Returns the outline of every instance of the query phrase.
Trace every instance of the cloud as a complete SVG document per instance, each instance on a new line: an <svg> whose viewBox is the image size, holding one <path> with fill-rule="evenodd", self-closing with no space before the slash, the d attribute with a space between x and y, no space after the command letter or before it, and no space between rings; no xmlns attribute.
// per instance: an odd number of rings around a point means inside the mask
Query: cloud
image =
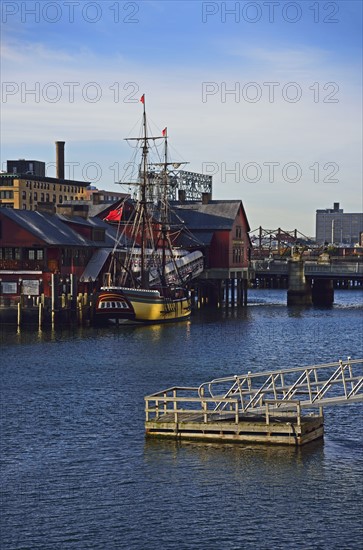
<svg viewBox="0 0 363 550"><path fill-rule="evenodd" d="M121 53L106 56L83 46L71 54L61 48L50 47L42 43L17 42L13 39L4 45L3 92L11 90L11 83L17 85L2 104L2 154L7 158L17 158L25 155L22 145L35 159L53 161L53 144L56 139L66 140L66 157L83 165L96 161L102 168L102 178L96 185L110 189L117 178L112 168L117 162L121 166L129 160L131 152L123 141L141 116L140 95L146 92L148 111L157 131L168 126L172 144L181 157L190 161L188 169L201 172L207 163L215 162L214 193L215 198L241 198L245 201L252 228L261 224L278 225L281 214L290 228L296 226L305 233L313 234L315 209L346 200L345 211L356 206L356 196L360 193L361 139L360 96L351 67L336 64L333 70L328 53L321 49L303 48L269 49L261 47L242 50L236 45L229 50L229 55L241 60L241 64L202 68L191 65L188 70L179 64L167 68L158 62L152 63L129 58ZM296 162L302 169L301 179L293 183L284 179L282 171L285 164ZM262 175L260 181L253 181L252 172L242 172L248 163L256 163L261 167ZM337 163L339 183L324 182L331 169L323 167L329 163ZM203 82L213 83L215 93L203 97ZM277 163L275 181L270 183L268 163ZM319 163L320 182L314 181L313 163ZM291 99L302 93L296 102ZM82 170L75 176L81 178Z"/></svg>

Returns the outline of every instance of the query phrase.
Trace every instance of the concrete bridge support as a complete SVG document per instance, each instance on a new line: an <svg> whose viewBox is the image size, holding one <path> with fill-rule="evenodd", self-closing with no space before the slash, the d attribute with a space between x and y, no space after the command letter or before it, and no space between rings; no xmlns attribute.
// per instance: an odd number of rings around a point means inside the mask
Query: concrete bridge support
<svg viewBox="0 0 363 550"><path fill-rule="evenodd" d="M287 306L294 305L300 306L307 305L312 305L312 297L311 288L306 279L304 273L304 264L300 257L292 257L289 261L288 267L289 275L289 285L287 293Z"/></svg>
<svg viewBox="0 0 363 550"><path fill-rule="evenodd" d="M312 287L312 301L314 305L321 306L329 306L333 304L334 300L334 292L333 281L329 279L314 279Z"/></svg>

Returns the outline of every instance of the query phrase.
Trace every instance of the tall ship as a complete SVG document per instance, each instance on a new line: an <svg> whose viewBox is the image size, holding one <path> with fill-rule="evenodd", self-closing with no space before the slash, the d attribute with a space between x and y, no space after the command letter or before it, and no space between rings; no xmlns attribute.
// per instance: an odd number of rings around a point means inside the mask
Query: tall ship
<svg viewBox="0 0 363 550"><path fill-rule="evenodd" d="M134 142L141 153L141 159L138 168L138 196L129 218L122 223L119 215L119 241L126 236L131 244L127 248L121 263L116 254L117 242L111 256L110 265L105 277L105 282L97 296L95 307L95 318L97 322L112 321L119 323L158 323L185 320L191 315L191 297L186 285L193 278L198 276L203 270L203 255L201 251L188 252L175 245L174 236L171 231L168 191L171 170L179 166L168 161L168 137L166 127L160 136L149 136L146 112L145 93L140 100L143 106L142 125L142 137L126 139ZM156 143L161 143L163 153L156 163L149 160L150 150Z"/></svg>

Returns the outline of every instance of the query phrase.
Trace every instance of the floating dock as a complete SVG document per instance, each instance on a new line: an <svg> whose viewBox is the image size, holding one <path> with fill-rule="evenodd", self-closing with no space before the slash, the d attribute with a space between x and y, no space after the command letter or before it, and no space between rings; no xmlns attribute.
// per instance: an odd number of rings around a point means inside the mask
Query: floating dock
<svg viewBox="0 0 363 550"><path fill-rule="evenodd" d="M279 444L300 446L323 437L324 431L323 406L343 404L363 401L363 378L362 374L363 360L350 360L344 363L341 361L322 365L288 369L215 379L198 387L173 387L145 397L145 406L146 417L145 428L147 436L181 439L188 439L225 442Z"/></svg>

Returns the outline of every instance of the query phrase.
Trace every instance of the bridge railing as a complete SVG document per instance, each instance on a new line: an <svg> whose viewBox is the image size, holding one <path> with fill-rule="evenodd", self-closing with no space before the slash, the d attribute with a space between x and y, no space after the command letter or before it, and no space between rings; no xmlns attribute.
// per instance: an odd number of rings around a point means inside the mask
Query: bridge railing
<svg viewBox="0 0 363 550"><path fill-rule="evenodd" d="M328 264L310 263L306 262L304 265L304 271L306 275L311 274L329 274L337 276L338 275L363 275L363 264L357 262L350 264L347 263L343 265L341 264Z"/></svg>
<svg viewBox="0 0 363 550"><path fill-rule="evenodd" d="M316 276L320 275L320 276L347 277L351 276L355 277L359 276L363 276L363 263L359 262L348 262L340 263L336 262L328 263L320 263L317 261L306 260L308 261L304 261L304 271L305 275ZM256 273L279 274L288 274L288 261L280 260L251 260L251 266Z"/></svg>

